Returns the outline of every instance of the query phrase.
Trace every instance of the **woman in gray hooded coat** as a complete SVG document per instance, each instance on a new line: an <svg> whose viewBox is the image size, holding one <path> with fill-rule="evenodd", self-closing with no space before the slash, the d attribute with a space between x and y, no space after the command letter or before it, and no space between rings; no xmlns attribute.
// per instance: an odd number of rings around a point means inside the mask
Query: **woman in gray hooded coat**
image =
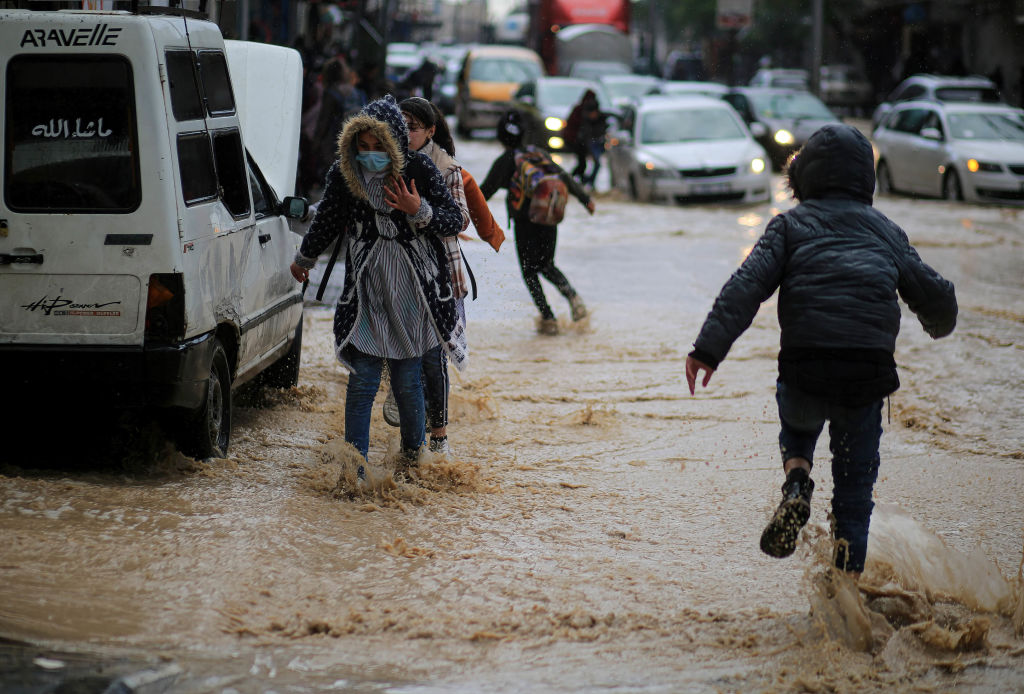
<svg viewBox="0 0 1024 694"><path fill-rule="evenodd" d="M832 457L835 566L856 576L864 569L873 491L878 472L883 399L899 387L894 352L901 315L898 297L903 299L929 335L936 339L951 333L956 324L957 304L953 285L921 260L902 229L872 206L875 181L873 153L868 139L851 125L829 124L816 131L788 166L788 182L800 205L773 218L747 258L721 290L686 361L686 375L691 395L702 370L704 387L737 338L750 325L760 305L778 289L778 318L782 332L776 397L781 421L780 447L786 480L780 505L761 536L761 550L773 557L792 555L800 530L809 518L813 482L810 477L815 443L828 419Z"/></svg>
<svg viewBox="0 0 1024 694"><path fill-rule="evenodd" d="M338 159L329 170L323 198L290 270L297 281L306 281L317 258L336 238L345 257L345 273L342 293L335 311L334 328L337 358L350 370L345 407L345 437L365 458L368 454L370 415L380 381L383 363L387 360L399 409L402 453L413 459L424 439L424 403L421 376L421 355L439 345L451 351L457 319L442 237L458 235L463 225L462 214L429 156L409 150L407 125L393 97L388 95L367 105L361 112L347 121L338 139ZM465 355L454 350L448 355L458 366Z"/></svg>

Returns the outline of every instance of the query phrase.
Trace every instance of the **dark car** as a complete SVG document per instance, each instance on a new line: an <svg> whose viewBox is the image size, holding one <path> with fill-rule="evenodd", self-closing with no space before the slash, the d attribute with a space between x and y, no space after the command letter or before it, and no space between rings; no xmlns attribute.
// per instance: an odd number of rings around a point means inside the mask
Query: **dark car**
<svg viewBox="0 0 1024 694"><path fill-rule="evenodd" d="M571 143L566 142L564 132L570 113L588 89L596 93L601 112L612 113L613 107L602 85L594 81L576 78L552 76L539 78L521 85L513 97L513 107L523 115L526 126L525 141L552 151L563 151L571 148Z"/></svg>
<svg viewBox="0 0 1024 694"><path fill-rule="evenodd" d="M800 90L746 87L733 87L721 97L731 104L745 120L755 138L766 150L776 171L781 171L790 155L801 147L815 130L827 123L840 122L839 118L820 100L809 92Z"/></svg>

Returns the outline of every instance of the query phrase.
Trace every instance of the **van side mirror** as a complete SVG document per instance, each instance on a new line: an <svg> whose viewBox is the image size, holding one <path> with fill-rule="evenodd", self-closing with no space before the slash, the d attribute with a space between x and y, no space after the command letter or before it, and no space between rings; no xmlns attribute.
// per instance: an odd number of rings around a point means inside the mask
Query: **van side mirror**
<svg viewBox="0 0 1024 694"><path fill-rule="evenodd" d="M756 138L761 138L765 137L768 133L767 127L763 123L757 122L753 122L749 124L749 128L752 135Z"/></svg>
<svg viewBox="0 0 1024 694"><path fill-rule="evenodd" d="M291 219L303 220L308 215L310 206L308 201L305 197L290 196L286 196L279 206L279 214L282 214Z"/></svg>

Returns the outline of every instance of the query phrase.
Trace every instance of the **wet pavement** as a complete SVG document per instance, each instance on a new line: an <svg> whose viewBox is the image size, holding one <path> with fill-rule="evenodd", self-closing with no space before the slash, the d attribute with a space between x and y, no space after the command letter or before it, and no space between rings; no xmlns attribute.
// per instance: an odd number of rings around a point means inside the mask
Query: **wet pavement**
<svg viewBox="0 0 1024 694"><path fill-rule="evenodd" d="M353 453L343 443L344 373L333 358L330 307L307 304L300 386L236 408L232 449L228 458L194 462L169 449L146 421L115 437L102 416L76 429L59 427L0 459L0 635L19 643L0 643L0 690L42 692L91 676L98 692L125 675L158 670L165 677L142 686L176 692L893 691L1020 691L1024 676L1024 607L1019 573L1024 545L1024 393L1024 219L1018 210L882 197L875 204L904 227L925 260L956 283L962 315L952 337L932 342L907 311L896 353L903 385L887 408L868 568L859 589L828 577L829 466L818 466L811 522L794 557L776 561L761 554L756 541L776 502L780 483L774 387L778 338L774 299L768 301L704 391L687 393L682 364L715 295L776 211L791 205L777 176L773 202L749 207L638 205L610 191L601 176L595 216L573 202L559 233L558 263L588 304L590 317L573 325L566 302L545 284L563 330L555 337L537 335L534 309L520 278L511 237L498 255L478 239L463 244L480 286L480 298L469 304L470 366L452 376L450 461L423 454L410 480L393 476L397 434L374 408L368 487L355 486ZM499 149L489 141L459 143L459 157L480 181ZM490 202L500 223L506 219L500 193Z"/></svg>

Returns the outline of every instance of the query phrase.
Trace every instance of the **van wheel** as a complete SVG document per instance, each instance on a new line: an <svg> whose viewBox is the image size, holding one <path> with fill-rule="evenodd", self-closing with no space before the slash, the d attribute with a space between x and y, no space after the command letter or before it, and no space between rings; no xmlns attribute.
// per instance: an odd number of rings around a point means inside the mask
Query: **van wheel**
<svg viewBox="0 0 1024 694"><path fill-rule="evenodd" d="M197 459L226 456L230 440L232 399L231 388L231 377L225 350L219 340L215 338L206 395L201 405L186 416L182 424L180 448L185 453Z"/></svg>
<svg viewBox="0 0 1024 694"><path fill-rule="evenodd" d="M266 369L260 377L260 386L282 389L291 388L298 384L301 356L303 325L300 318L292 344L287 353Z"/></svg>

